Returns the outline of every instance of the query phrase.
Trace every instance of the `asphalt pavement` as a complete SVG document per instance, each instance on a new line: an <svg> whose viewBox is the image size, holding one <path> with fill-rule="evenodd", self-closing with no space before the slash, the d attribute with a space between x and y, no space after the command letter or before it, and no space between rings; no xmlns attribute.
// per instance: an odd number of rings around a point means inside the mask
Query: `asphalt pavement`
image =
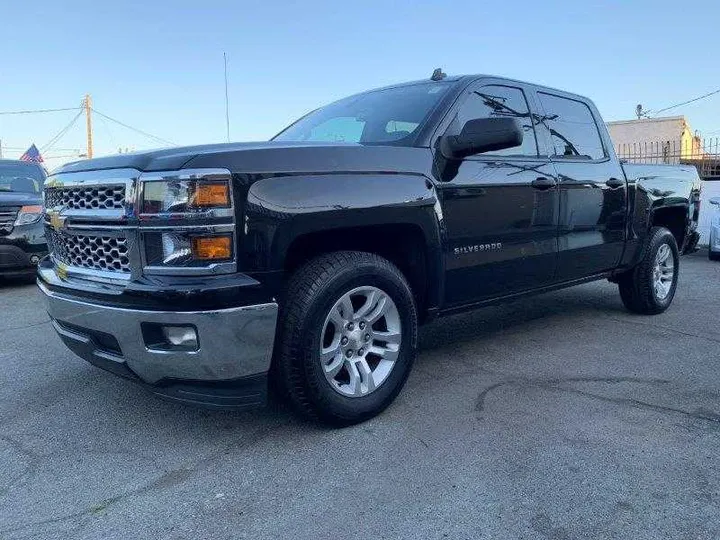
<svg viewBox="0 0 720 540"><path fill-rule="evenodd" d="M383 415L362 425L335 431L301 421L281 405L246 413L208 412L166 402L73 356L54 334L33 283L0 281L0 539L32 538L132 539L277 539L445 539L718 539L720 533L720 266L699 255L683 258L679 286L673 306L664 314L648 318L625 312L614 284L599 282L436 321L421 330L421 353L403 393Z"/></svg>

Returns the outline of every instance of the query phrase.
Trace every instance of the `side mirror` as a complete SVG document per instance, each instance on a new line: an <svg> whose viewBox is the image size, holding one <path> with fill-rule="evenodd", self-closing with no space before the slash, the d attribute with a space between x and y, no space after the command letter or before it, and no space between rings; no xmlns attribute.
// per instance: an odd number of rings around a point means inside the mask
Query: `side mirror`
<svg viewBox="0 0 720 540"><path fill-rule="evenodd" d="M446 158L461 159L476 154L520 146L523 140L523 131L517 119L508 117L492 118L475 119L467 121L459 135L443 136L440 141L440 150Z"/></svg>
<svg viewBox="0 0 720 540"><path fill-rule="evenodd" d="M720 206L720 197L713 197L709 199L708 202L713 205Z"/></svg>

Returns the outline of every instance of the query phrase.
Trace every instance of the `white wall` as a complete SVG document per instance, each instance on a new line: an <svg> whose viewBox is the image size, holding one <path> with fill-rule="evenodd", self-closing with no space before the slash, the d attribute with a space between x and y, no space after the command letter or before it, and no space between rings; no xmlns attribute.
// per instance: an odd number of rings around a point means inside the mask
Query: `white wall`
<svg viewBox="0 0 720 540"><path fill-rule="evenodd" d="M640 145L654 143L659 141L675 143L678 150L680 149L680 144L685 124L683 116L663 118L643 119L627 121L610 122L606 124L608 128L611 138L616 149L624 145L632 146L634 144Z"/></svg>
<svg viewBox="0 0 720 540"><path fill-rule="evenodd" d="M701 234L700 244L707 245L709 241L708 238L710 222L712 218L713 213L720 211L717 206L712 205L707 202L710 197L720 197L720 181L702 181L701 208L698 229Z"/></svg>

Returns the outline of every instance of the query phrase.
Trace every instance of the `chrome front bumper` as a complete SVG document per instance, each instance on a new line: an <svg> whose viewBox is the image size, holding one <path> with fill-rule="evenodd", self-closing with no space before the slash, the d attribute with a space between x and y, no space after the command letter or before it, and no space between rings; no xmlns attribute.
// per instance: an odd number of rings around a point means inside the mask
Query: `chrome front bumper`
<svg viewBox="0 0 720 540"><path fill-rule="evenodd" d="M200 384L226 382L258 375L263 375L269 370L275 334L278 306L272 303L217 310L188 312L132 310L85 302L51 291L39 281L38 285L46 300L47 310L60 337L74 352L92 363L130 379L134 375L143 383L151 385L162 384L166 381L186 381ZM167 351L151 349L146 345L140 323L156 323L172 325L193 325L197 330L199 346L198 351Z"/></svg>

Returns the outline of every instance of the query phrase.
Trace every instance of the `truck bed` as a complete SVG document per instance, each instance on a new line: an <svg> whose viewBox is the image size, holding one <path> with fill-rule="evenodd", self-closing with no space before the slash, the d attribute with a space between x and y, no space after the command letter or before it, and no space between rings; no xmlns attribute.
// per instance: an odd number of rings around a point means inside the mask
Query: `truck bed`
<svg viewBox="0 0 720 540"><path fill-rule="evenodd" d="M629 183L640 181L661 180L666 180L686 182L688 186L695 185L700 186L700 180L696 168L690 165L650 164L638 164L621 162L624 172Z"/></svg>

